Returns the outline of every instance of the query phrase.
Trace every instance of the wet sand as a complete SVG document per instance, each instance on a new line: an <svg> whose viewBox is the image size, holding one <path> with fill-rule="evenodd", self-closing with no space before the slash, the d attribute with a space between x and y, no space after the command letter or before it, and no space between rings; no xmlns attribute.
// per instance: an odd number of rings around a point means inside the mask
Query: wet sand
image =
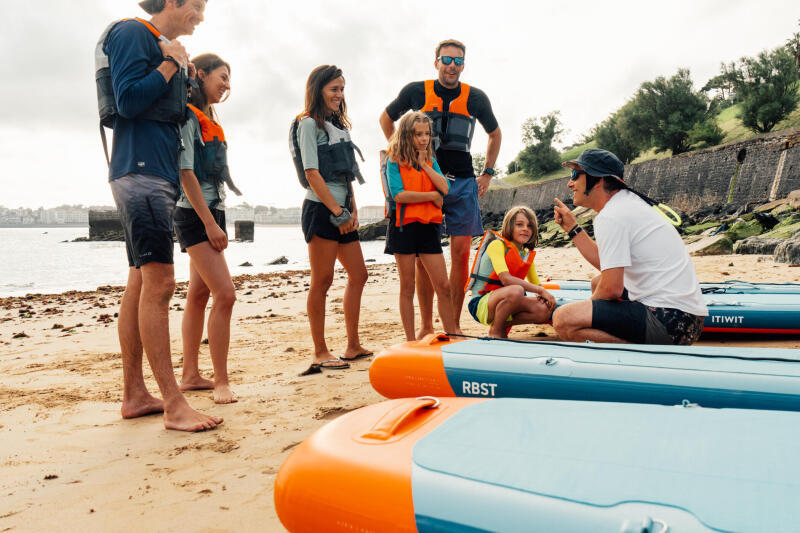
<svg viewBox="0 0 800 533"><path fill-rule="evenodd" d="M238 404L214 405L210 390L185 393L193 407L225 418L224 424L212 432L189 434L164 430L160 414L126 421L120 415L122 373L116 333L116 316L122 288L101 288L96 291L0 299L0 531L100 530L282 531L272 501L275 474L291 449L324 423L344 413L382 399L368 382L369 359L354 362L350 369L303 377L296 375L308 365L312 348L305 314L307 271L236 277L238 301L234 309L229 367L232 386L240 397ZM398 284L394 265L372 265L363 300L361 320L362 345L376 351L404 340L396 303ZM800 268L774 263L769 256L694 257L700 281L800 282ZM538 250L537 267L540 276L556 279L588 279L595 273L574 248ZM345 346L341 301L346 274L338 269L327 309L329 347L338 356ZM700 344L764 346L800 348L800 337L703 336ZM181 284L172 302L171 327L174 367L180 372L180 321L186 287ZM532 338L539 333L555 338L550 326L515 327L511 338ZM486 332L464 311L461 320L466 334L482 335ZM207 345L202 345L200 364L205 376L212 375ZM145 373L151 392L157 390L147 367Z"/></svg>

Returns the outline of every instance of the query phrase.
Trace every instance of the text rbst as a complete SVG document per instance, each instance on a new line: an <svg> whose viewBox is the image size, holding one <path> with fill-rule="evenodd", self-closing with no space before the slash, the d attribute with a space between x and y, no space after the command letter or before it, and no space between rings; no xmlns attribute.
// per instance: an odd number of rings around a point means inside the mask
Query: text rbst
<svg viewBox="0 0 800 533"><path fill-rule="evenodd" d="M468 381L462 381L462 394L478 396L495 396L495 390L498 384L492 383L484 383Z"/></svg>

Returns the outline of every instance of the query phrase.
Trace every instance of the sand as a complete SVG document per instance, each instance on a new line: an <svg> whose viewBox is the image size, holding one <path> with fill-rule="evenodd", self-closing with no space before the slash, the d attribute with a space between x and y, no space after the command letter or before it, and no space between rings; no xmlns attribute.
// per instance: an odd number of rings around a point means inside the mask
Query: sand
<svg viewBox="0 0 800 533"><path fill-rule="evenodd" d="M302 377L296 375L308 365L311 349L305 313L306 271L236 278L238 301L234 309L229 366L233 389L240 395L239 403L221 406L213 404L210 391L187 392L186 396L195 408L224 417L226 422L215 431L191 434L164 430L159 414L127 421L120 418L121 364L116 336L116 318L122 288L101 288L94 292L0 299L0 531L82 530L97 531L282 531L273 506L273 484L278 468L293 448L318 427L342 414L382 399L370 386L368 376L369 359L355 362L349 370ZM362 308L361 328L363 345L376 351L404 340L396 308L397 279L394 265L371 265ZM700 281L800 282L800 268L774 263L769 256L719 256L694 258ZM589 279L594 272L573 248L539 250L536 264L540 275L557 279ZM329 296L327 333L331 350L338 355L345 347L341 302L345 273L339 270ZM703 336L700 344L800 347L800 337L728 336ZM181 285L172 303L171 326L174 367L180 369L180 317L186 289ZM512 338L533 338L538 332L554 337L550 326L528 326L514 329ZM464 312L465 333L480 335L486 333ZM205 344L201 349L201 369L210 376L211 362ZM145 371L151 391L157 391L147 367Z"/></svg>

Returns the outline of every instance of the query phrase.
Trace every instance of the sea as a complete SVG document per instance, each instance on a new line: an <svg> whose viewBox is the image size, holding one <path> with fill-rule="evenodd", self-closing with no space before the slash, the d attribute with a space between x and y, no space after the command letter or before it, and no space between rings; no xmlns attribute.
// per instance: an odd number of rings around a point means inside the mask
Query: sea
<svg viewBox="0 0 800 533"><path fill-rule="evenodd" d="M77 238L88 236L88 227L62 227L0 228L0 248L3 252L0 262L0 297L60 293L72 290L95 290L98 286L126 284L128 268L124 242L70 242ZM264 273L309 268L307 249L300 226L257 226L253 242L230 242L225 254L232 275ZM390 263L394 258L383 253L385 241L380 240L361 243L366 263ZM175 247L175 276L177 281L187 281L189 274L187 254L181 252L176 242ZM288 260L288 264L272 265L268 263L284 255ZM229 235L233 235L233 226L228 228ZM253 266L240 266L247 263Z"/></svg>

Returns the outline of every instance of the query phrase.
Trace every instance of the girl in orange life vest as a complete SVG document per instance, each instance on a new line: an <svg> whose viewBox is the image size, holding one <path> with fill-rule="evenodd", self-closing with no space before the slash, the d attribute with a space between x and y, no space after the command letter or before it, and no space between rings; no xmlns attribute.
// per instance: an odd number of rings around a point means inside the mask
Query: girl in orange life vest
<svg viewBox="0 0 800 533"><path fill-rule="evenodd" d="M469 311L477 321L490 327L489 336L499 338L505 338L511 326L520 324L543 323L548 321L555 307L555 301L552 295L540 286L533 261L535 254L534 248L538 240L538 225L535 213L527 207L519 206L509 210L504 217L501 234L503 239L490 242L479 266L479 274L488 275L490 281L476 284L477 293L468 304ZM526 296L526 291L536 293L535 297Z"/></svg>
<svg viewBox="0 0 800 533"><path fill-rule="evenodd" d="M455 322L450 296L450 286L440 241L443 199L449 189L449 185L433 156L431 141L431 120L422 112L410 112L403 116L389 142L388 151L390 155L386 169L391 196L396 204L393 219L388 226L385 253L395 255L400 281L399 311L408 342L415 339L414 314L413 300L415 287L415 263L418 256L429 277L437 296L439 313L445 330L449 333L461 333Z"/></svg>
<svg viewBox="0 0 800 533"><path fill-rule="evenodd" d="M182 324L183 360L181 390L212 389L215 403L230 403L238 401L236 394L230 389L227 370L231 315L236 295L224 254L228 244L223 203L225 196L223 180L230 181L224 151L226 147L223 131L217 122L213 106L226 98L230 88L230 65L214 54L204 54L192 59L196 69L199 90L191 89L189 119L181 130L184 147L180 160L182 193L174 213L175 230L182 250L190 255L190 278ZM203 333L206 307L210 295L214 297L208 321L209 346L214 372L214 381L201 377L198 366L198 353ZM205 163L210 151L222 150L218 163L212 172Z"/></svg>
<svg viewBox="0 0 800 533"><path fill-rule="evenodd" d="M345 82L342 71L334 65L322 65L311 71L306 84L304 113L298 119L296 137L301 159L301 170L308 185L302 208L301 225L308 248L311 276L307 305L307 311L314 350L310 366L300 375L317 374L324 370L347 369L350 361L371 356L372 352L361 347L358 331L361 297L368 276L357 231L359 224L351 180L329 181L324 176L326 156L322 147L329 144L331 133L336 135L336 130L349 130L350 126L344 94ZM325 338L325 311L327 294L333 280L335 263L338 258L348 277L343 300L344 319L347 336L347 345L342 356L335 358L328 349ZM352 173L359 172L356 164Z"/></svg>

